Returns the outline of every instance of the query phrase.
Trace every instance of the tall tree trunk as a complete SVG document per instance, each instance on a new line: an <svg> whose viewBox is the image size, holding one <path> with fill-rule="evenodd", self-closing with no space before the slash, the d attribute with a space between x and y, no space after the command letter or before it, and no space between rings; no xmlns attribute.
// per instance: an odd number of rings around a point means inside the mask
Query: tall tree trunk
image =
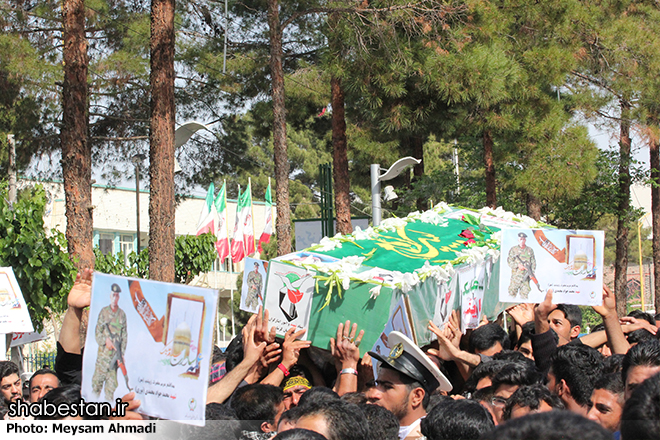
<svg viewBox="0 0 660 440"><path fill-rule="evenodd" d="M287 148L286 121L285 94L282 61L283 56L282 41L282 30L280 29L279 8L279 0L268 0L268 18L270 45L270 60L272 97L273 103L273 126L274 160L276 187L276 201L277 217L276 221L277 249L278 256L292 252L289 196L289 168Z"/></svg>
<svg viewBox="0 0 660 440"><path fill-rule="evenodd" d="M421 159L421 162L413 166L413 175L412 182L417 182L424 176L424 154L423 147L425 140L425 136L421 135L413 135L410 139L412 156L417 159ZM423 211L428 209L429 194L416 199L416 210Z"/></svg>
<svg viewBox="0 0 660 440"><path fill-rule="evenodd" d="M344 234L350 234L352 230L350 206L350 190L349 169L347 151L346 126L344 104L344 92L339 78L331 77L331 83L332 105L332 134L333 156L333 172L335 196L335 205L337 232Z"/></svg>
<svg viewBox="0 0 660 440"><path fill-rule="evenodd" d="M652 205L651 209L652 215L652 233L653 237L652 241L654 284L653 288L655 293L655 301L654 305L656 312L660 311L660 185L660 141L654 140L650 143L651 192L651 197Z"/></svg>
<svg viewBox="0 0 660 440"><path fill-rule="evenodd" d="M536 220L540 220L541 212L541 203L539 199L531 193L527 193L526 201L527 209L527 215L532 218Z"/></svg>
<svg viewBox="0 0 660 440"><path fill-rule="evenodd" d="M89 132L88 119L88 86L87 82L88 68L87 42L85 34L85 21L84 0L64 0L62 5L63 15L63 36L64 40L63 55L64 74L63 89L63 110L61 134L62 162L67 223L66 234L69 254L79 268L94 268L94 261L92 237L93 223L93 211L91 193L91 150L88 139Z"/></svg>
<svg viewBox="0 0 660 440"><path fill-rule="evenodd" d="M494 162L493 153L493 140L491 132L485 129L482 136L482 140L484 151L485 178L486 190L486 205L492 208L497 208L496 189L496 183Z"/></svg>
<svg viewBox="0 0 660 440"><path fill-rule="evenodd" d="M629 169L630 165L631 151L630 124L630 102L623 100L620 101L621 112L620 135L619 195L616 243L615 278L615 293L618 316L626 316L627 290L628 244L629 236L630 182L631 182Z"/></svg>
<svg viewBox="0 0 660 440"><path fill-rule="evenodd" d="M174 76L174 55L175 47L174 16L175 4L174 0L151 0L151 36L150 43L151 67L150 175L149 228L149 275L151 279L174 283L175 273L175 203L174 180L174 154L175 148L174 135L175 129Z"/></svg>

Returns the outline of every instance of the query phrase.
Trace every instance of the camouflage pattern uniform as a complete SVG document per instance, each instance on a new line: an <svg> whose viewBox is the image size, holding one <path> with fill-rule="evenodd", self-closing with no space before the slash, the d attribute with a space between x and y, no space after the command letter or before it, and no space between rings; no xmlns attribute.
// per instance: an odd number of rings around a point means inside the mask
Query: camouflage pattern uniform
<svg viewBox="0 0 660 440"><path fill-rule="evenodd" d="M106 338L110 338L116 346L117 341L121 341L121 352L125 353L127 340L126 325L126 316L124 311L118 307L114 313L110 306L106 306L100 311L96 327L95 334L95 338L99 346L98 351L95 371L92 378L92 389L95 395L99 395L105 382L105 396L107 401L114 402L114 392L118 386L117 375L117 363L113 359L117 350L106 348Z"/></svg>
<svg viewBox="0 0 660 440"><path fill-rule="evenodd" d="M531 263L532 272L536 270L536 262L533 250L527 245L524 249L519 246L515 246L510 249L507 260L507 263L512 270L511 281L508 291L511 297L516 297L519 292L522 299L527 299L528 295L531 290L530 285L530 280L526 270L519 270L517 266L521 264L520 260Z"/></svg>
<svg viewBox="0 0 660 440"><path fill-rule="evenodd" d="M246 307L252 309L256 309L258 306L258 297L262 290L263 284L263 279L262 275L255 271L253 271L248 274L247 282L248 286L248 291L245 303Z"/></svg>

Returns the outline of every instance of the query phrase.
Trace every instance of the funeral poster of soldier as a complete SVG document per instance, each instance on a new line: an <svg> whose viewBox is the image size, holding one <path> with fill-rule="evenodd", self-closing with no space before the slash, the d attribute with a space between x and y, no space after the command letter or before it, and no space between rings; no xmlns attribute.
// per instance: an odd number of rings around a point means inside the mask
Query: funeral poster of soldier
<svg viewBox="0 0 660 440"><path fill-rule="evenodd" d="M12 267L0 267L0 335L9 334L13 332L33 332L33 327L27 306L13 271Z"/></svg>
<svg viewBox="0 0 660 440"><path fill-rule="evenodd" d="M241 296L240 309L250 313L257 313L259 306L263 306L265 294L265 290L268 267L268 262L262 260L250 258L245 258L245 267L241 292Z"/></svg>
<svg viewBox="0 0 660 440"><path fill-rule="evenodd" d="M553 290L553 302L582 305L602 305L604 231L544 229L503 229L500 263L500 301L508 303L541 303L549 289Z"/></svg>
<svg viewBox="0 0 660 440"><path fill-rule="evenodd" d="M210 362L212 351L213 327L218 298L217 290L122 277L96 273L93 280L88 330L83 360L82 396L86 401L114 402L133 390L141 403L138 411L146 415L203 426Z"/></svg>

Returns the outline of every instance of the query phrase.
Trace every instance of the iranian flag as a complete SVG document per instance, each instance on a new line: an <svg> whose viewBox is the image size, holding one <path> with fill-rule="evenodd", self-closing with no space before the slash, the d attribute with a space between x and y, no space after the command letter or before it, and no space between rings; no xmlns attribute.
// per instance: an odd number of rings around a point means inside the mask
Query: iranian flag
<svg viewBox="0 0 660 440"><path fill-rule="evenodd" d="M241 261L245 258L245 250L243 238L243 233L241 217L241 194L239 186L238 197L238 202L236 211L234 232L232 237L231 248L231 254L232 260L235 264Z"/></svg>
<svg viewBox="0 0 660 440"><path fill-rule="evenodd" d="M208 190L204 206L203 206L198 222L196 235L200 235L208 232L215 233L215 227L214 229L216 214L217 216L216 210L214 204L214 185L215 184L211 183Z"/></svg>
<svg viewBox="0 0 660 440"><path fill-rule="evenodd" d="M262 243L269 243L273 230L272 205L272 201L270 179L269 180L269 184L266 191L265 196L264 226L264 229L260 237L258 247L260 253L263 252Z"/></svg>
<svg viewBox="0 0 660 440"><path fill-rule="evenodd" d="M244 246L245 250L245 257L255 253L256 249L255 244L255 239L253 217L253 210L251 192L251 181L249 180L247 189L239 199L239 204L242 222Z"/></svg>
<svg viewBox="0 0 660 440"><path fill-rule="evenodd" d="M219 218L216 234L217 240L215 244L220 260L223 260L230 255L230 249L228 232L227 217L226 183L224 183L222 188L215 200L214 205Z"/></svg>

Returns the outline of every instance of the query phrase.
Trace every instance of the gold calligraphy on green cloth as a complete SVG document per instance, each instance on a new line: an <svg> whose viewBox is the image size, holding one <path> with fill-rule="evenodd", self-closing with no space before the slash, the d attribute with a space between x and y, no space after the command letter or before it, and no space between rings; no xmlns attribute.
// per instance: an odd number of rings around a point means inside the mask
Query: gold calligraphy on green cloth
<svg viewBox="0 0 660 440"><path fill-rule="evenodd" d="M343 258L349 256L361 256L365 257L364 265L403 272L411 272L418 268L422 267L427 260L433 265L441 265L456 258L456 252L466 249L464 243L467 239L457 236L469 226L461 220L449 219L444 226L421 222L411 222L392 231L380 233L374 240L357 240L356 244L348 243L343 243L342 248L320 253L338 258Z"/></svg>

